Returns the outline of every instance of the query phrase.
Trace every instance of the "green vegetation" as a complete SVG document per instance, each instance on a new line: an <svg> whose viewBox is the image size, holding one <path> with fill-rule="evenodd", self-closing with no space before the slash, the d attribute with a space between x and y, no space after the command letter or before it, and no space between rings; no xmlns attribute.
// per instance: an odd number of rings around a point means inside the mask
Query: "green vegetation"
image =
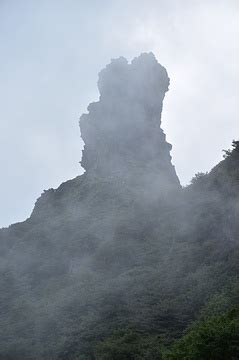
<svg viewBox="0 0 239 360"><path fill-rule="evenodd" d="M0 360L7 360L142 360L172 360L176 359L209 360L238 360L238 321L239 283L237 277L239 273L239 204L239 149L235 145L230 154L209 173L198 175L190 185L167 199L166 203L150 207L135 201L134 195L123 183L89 182L84 175L44 194L37 206L31 219L1 231L1 256L0 300L1 310L0 345ZM118 223L112 227L116 218Z"/></svg>
<svg viewBox="0 0 239 360"><path fill-rule="evenodd" d="M225 312L220 315L216 315L197 321L191 325L187 333L179 340L175 342L172 346L167 348L162 345L162 341L157 336L141 335L135 331L129 330L120 330L113 333L113 335L97 345L95 356L95 360L162 360L234 360L239 359L239 308L237 307Z"/></svg>
<svg viewBox="0 0 239 360"><path fill-rule="evenodd" d="M153 360L159 359L168 360L234 360L239 359L239 307L234 304L239 304L239 281L235 280L225 291L216 295L212 299L203 310L199 319L193 322L189 327L185 335L171 345L166 346L164 341L159 336L147 334L141 334L133 330L119 330L115 332L109 337L97 345L95 355L95 360L138 360L142 359Z"/></svg>
<svg viewBox="0 0 239 360"><path fill-rule="evenodd" d="M224 154L224 158L225 158L232 155L232 156L236 156L239 151L239 141L237 141L233 140L232 145L232 149L224 150L223 149Z"/></svg>
<svg viewBox="0 0 239 360"><path fill-rule="evenodd" d="M113 333L112 336L98 344L96 348L95 355L96 360L152 360L150 359L158 360L162 360L161 353L161 348L159 339L155 336L146 336L141 334L136 331L132 330L118 330Z"/></svg>
<svg viewBox="0 0 239 360"><path fill-rule="evenodd" d="M219 315L215 316L197 322L193 325L188 333L173 345L172 350L164 359L171 360L234 360L239 359L239 309L238 307Z"/></svg>

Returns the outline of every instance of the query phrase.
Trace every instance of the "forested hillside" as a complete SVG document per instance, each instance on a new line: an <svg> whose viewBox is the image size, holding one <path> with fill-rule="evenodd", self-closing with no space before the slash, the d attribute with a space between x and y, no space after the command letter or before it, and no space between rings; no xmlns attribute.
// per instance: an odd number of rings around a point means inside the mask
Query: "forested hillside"
<svg viewBox="0 0 239 360"><path fill-rule="evenodd" d="M161 116L163 100L169 84L167 73L151 53L141 55L129 64L125 58L114 60L100 73L98 85L100 93L99 101L89 105L87 114L82 115L80 122L82 137L85 143L81 165L86 169L85 174L63 184L59 188L45 191L37 201L32 216L23 223L15 224L0 231L0 265L1 269L0 288L0 360L92 360L223 359L239 359L239 260L239 142L234 140L232 149L225 152L225 158L207 174L198 173L187 188L181 187L170 157L171 145L167 143L161 124Z"/></svg>

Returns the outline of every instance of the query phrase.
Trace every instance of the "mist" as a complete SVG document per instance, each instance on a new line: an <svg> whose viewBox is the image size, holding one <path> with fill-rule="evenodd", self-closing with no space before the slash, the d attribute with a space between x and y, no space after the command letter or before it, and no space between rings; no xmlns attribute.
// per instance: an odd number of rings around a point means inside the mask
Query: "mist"
<svg viewBox="0 0 239 360"><path fill-rule="evenodd" d="M2 101L0 109L0 160L2 165L0 219L0 277L0 360L190 360L205 359L216 360L237 359L239 351L239 148L237 111L239 78L238 59L239 6L237 1L166 1L82 1L71 0L34 2L26 0L0 3L0 37L1 58L0 93Z"/></svg>
<svg viewBox="0 0 239 360"><path fill-rule="evenodd" d="M238 289L238 258L239 252L238 229L239 203L238 194L239 142L234 141L230 150L225 151L224 160L220 162L208 173L197 173L188 187L182 188L170 155L172 148L163 130L164 102L168 95L170 81L166 68L160 64L152 52L143 53L129 61L123 56L114 59L100 71L97 82L99 93L99 98L90 103L80 118L81 135L84 142L81 164L84 174L62 183L57 189L52 188L43 192L37 200L30 218L0 231L1 268L0 301L2 307L0 333L0 359L29 360L67 360L116 360L117 356L153 360L172 359L175 346L177 359L185 359L184 354L178 358L177 343L196 321L209 321L210 325L214 316L223 313L224 327L231 326L230 321L237 321ZM230 347L230 340L226 352L233 355L236 350ZM225 321L225 316L232 311L234 317L229 316L229 325ZM202 314L208 314L206 320L202 320ZM186 343L186 351L192 346ZM217 331L216 323L212 329Z"/></svg>
<svg viewBox="0 0 239 360"><path fill-rule="evenodd" d="M99 96L96 84L99 71L112 59L121 56L131 59L137 54L152 51L168 70L171 79L170 90L165 99L162 126L169 142L173 144L172 156L182 185L188 184L195 173L209 171L222 157L222 149L227 149L238 132L237 106L238 88L238 45L235 39L238 33L238 1L203 1L197 2L183 1L179 4L175 1L136 1L103 2L89 1L51 1L32 2L26 1L0 1L1 67L0 93L1 97L0 159L2 166L1 191L0 227L29 218L35 202L44 189L56 188L63 182L84 172L79 165L83 144L78 127L79 116L85 112L89 103L97 100Z"/></svg>

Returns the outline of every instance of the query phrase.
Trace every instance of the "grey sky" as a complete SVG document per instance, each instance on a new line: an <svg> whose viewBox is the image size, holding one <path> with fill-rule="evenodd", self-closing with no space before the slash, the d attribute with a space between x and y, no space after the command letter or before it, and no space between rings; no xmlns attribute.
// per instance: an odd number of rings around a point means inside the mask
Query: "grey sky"
<svg viewBox="0 0 239 360"><path fill-rule="evenodd" d="M141 52L153 51L160 63L167 68L171 82L164 104L163 125L168 141L173 144L173 162L182 183L188 183L195 172L210 170L222 157L221 149L230 147L232 139L239 138L238 104L239 86L239 0L178 1L142 0L93 1L69 0L5 0L0 0L0 157L1 169L0 192L0 227L29 217L36 199L45 188L57 187L60 183L81 173L80 164L82 143L78 126L78 119L89 103L97 99L98 93L96 85L98 72L114 57L125 56L130 60Z"/></svg>

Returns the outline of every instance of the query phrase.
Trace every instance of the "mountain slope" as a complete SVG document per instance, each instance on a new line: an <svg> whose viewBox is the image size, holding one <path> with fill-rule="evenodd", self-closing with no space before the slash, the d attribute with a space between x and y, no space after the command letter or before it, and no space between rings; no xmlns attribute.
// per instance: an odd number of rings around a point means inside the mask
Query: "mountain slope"
<svg viewBox="0 0 239 360"><path fill-rule="evenodd" d="M87 171L81 176L62 184L59 188L46 191L37 201L31 217L24 222L0 231L1 266L0 301L1 306L0 359L59 359L95 359L95 347L99 341L111 335L115 329L133 327L145 334L158 335L165 344L180 336L186 327L199 315L201 310L214 294L222 290L238 273L239 240L238 235L239 200L238 187L239 156L237 147L207 175L197 177L189 187L182 189L171 161L169 145L160 126L163 99L168 88L169 81L166 71L156 60L152 54L142 54L130 64L123 58L115 59L99 75L100 100L88 106L89 113L82 116L80 124L85 146L81 163Z"/></svg>

